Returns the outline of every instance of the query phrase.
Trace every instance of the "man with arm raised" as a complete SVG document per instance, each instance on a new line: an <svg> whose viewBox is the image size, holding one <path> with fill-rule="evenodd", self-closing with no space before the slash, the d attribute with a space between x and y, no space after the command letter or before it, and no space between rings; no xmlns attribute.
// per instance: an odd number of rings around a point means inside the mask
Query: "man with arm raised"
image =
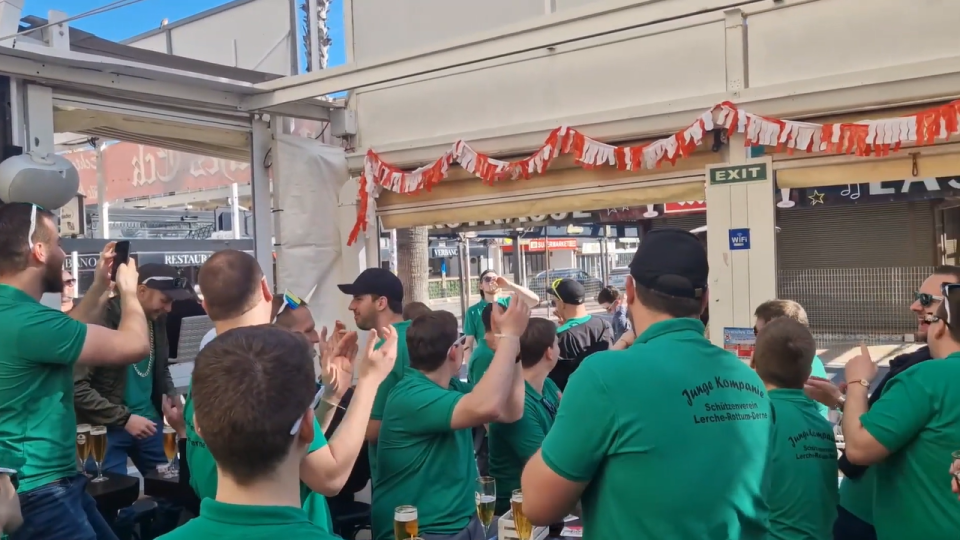
<svg viewBox="0 0 960 540"><path fill-rule="evenodd" d="M39 300L44 293L60 293L64 286L62 268L65 258L52 214L33 205L16 203L0 206L0 378L0 452L25 460L19 474L19 497L24 523L11 540L110 540L116 538L97 510L95 502L85 491L87 478L77 472L75 449L75 415L73 393L73 368L76 363L95 365L125 365L135 363L150 353L146 317L135 295L138 276L133 260L117 269L116 284L124 299L123 316L116 331L88 323L101 321L103 300L110 283L109 269L114 255L112 243L107 245L98 264L94 283L82 302L68 315L42 305Z"/></svg>

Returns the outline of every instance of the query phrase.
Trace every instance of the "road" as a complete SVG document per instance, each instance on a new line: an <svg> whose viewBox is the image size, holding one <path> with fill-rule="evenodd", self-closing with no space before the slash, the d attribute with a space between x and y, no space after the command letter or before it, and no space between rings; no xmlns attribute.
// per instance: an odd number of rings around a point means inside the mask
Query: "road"
<svg viewBox="0 0 960 540"><path fill-rule="evenodd" d="M434 310L444 310L453 313L458 319L462 327L462 316L461 306L459 300L447 301L436 300L429 303L430 308ZM585 304L587 308L588 313L601 316L608 319L609 316L595 301L591 300ZM551 308L546 307L546 303L542 303L541 306L534 309L532 315L536 317L550 317ZM468 306L479 301L479 296L473 296Z"/></svg>

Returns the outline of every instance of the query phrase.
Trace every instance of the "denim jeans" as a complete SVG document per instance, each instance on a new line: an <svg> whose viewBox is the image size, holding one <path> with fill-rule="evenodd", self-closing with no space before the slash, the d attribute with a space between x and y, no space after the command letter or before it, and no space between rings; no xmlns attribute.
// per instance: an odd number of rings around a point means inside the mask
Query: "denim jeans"
<svg viewBox="0 0 960 540"><path fill-rule="evenodd" d="M137 439L131 435L123 427L109 427L107 435L107 451L102 467L104 473L128 474L127 459L131 459L142 476L156 470L158 465L164 465L168 463L163 447L163 424L158 424L156 433L152 436L142 439ZM96 465L91 457L85 465L85 470L92 474L96 474Z"/></svg>
<svg viewBox="0 0 960 540"><path fill-rule="evenodd" d="M876 532L873 526L857 517L842 507L837 506L838 516L835 522L833 532L835 540L877 540Z"/></svg>
<svg viewBox="0 0 960 540"><path fill-rule="evenodd" d="M24 520L23 526L15 533L9 536L9 540L117 540L116 536L97 509L95 500L85 491L88 481L86 477L79 475L62 479L19 494L21 509Z"/></svg>

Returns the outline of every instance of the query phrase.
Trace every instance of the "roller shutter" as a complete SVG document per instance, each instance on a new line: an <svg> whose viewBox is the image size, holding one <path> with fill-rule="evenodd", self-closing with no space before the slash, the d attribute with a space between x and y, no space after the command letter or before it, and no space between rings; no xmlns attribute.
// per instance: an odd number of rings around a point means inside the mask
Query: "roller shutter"
<svg viewBox="0 0 960 540"><path fill-rule="evenodd" d="M707 214L704 211L699 213L683 214L670 215L665 217L652 219L651 229L666 228L678 228L689 231L706 225Z"/></svg>

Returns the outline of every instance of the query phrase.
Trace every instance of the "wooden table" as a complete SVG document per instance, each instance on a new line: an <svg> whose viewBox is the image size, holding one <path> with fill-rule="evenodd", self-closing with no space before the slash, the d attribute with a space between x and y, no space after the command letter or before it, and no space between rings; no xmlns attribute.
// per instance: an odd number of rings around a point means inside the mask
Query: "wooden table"
<svg viewBox="0 0 960 540"><path fill-rule="evenodd" d="M111 473L102 474L108 480L94 484L92 477L86 488L86 492L96 500L98 510L108 522L112 523L121 509L131 506L140 497L140 483L137 477Z"/></svg>

